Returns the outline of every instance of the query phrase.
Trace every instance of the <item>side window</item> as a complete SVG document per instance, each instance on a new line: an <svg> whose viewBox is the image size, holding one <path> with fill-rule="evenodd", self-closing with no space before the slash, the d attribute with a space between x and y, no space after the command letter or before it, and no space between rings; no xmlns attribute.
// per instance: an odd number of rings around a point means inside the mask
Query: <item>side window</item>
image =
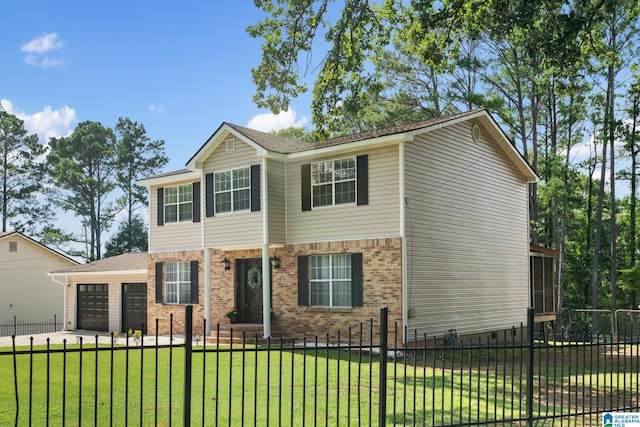
<svg viewBox="0 0 640 427"><path fill-rule="evenodd" d="M165 223L171 223L191 221L193 220L193 197L192 184L179 185L181 186L166 187L164 190L164 215Z"/></svg>
<svg viewBox="0 0 640 427"><path fill-rule="evenodd" d="M302 210L307 211L313 208L351 204L368 205L368 155L362 155L338 160L324 161L301 165Z"/></svg>
<svg viewBox="0 0 640 427"><path fill-rule="evenodd" d="M169 262L164 263L160 262L156 263L155 273L156 277L156 303L173 304L183 304L198 303L198 260L189 261Z"/></svg>
<svg viewBox="0 0 640 427"><path fill-rule="evenodd" d="M162 226L167 223L194 222L200 222L200 206L200 182L193 182L193 183L175 186L161 187L157 189L157 225Z"/></svg>
<svg viewBox="0 0 640 427"><path fill-rule="evenodd" d="M214 173L214 188L215 214L222 213L250 210L251 182L250 167L237 169Z"/></svg>
<svg viewBox="0 0 640 427"><path fill-rule="evenodd" d="M312 200L312 207L319 207L353 203L356 201L356 161L354 156L350 158L332 161L312 163L311 168Z"/></svg>
<svg viewBox="0 0 640 427"><path fill-rule="evenodd" d="M314 307L355 307L363 305L362 274L362 253L353 254L328 254L322 255L300 256L298 264L298 299L299 305L306 305Z"/></svg>
<svg viewBox="0 0 640 427"><path fill-rule="evenodd" d="M260 188L261 178L260 171L261 169L259 164L247 167L224 171L217 172L213 172L205 174L205 209L206 217L211 217L220 214L243 211L249 211L256 212L260 211Z"/></svg>

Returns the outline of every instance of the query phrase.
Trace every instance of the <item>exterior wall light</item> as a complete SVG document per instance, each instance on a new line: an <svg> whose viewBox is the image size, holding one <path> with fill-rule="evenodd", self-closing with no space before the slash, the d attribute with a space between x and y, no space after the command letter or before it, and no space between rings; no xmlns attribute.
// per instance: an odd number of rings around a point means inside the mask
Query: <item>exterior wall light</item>
<svg viewBox="0 0 640 427"><path fill-rule="evenodd" d="M270 260L271 264L274 269L279 269L281 265L280 262L280 258L276 257L278 256L274 256L270 258Z"/></svg>
<svg viewBox="0 0 640 427"><path fill-rule="evenodd" d="M220 262L223 264L224 270L230 270L230 262L227 258L226 255L225 258Z"/></svg>

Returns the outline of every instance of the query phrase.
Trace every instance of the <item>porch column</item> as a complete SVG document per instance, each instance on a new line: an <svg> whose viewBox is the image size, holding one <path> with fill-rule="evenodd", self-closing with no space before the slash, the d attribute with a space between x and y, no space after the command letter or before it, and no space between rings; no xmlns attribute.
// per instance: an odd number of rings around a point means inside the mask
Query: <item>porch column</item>
<svg viewBox="0 0 640 427"><path fill-rule="evenodd" d="M206 331L203 333L208 336L211 330L211 250L205 247L204 252L204 317L206 321Z"/></svg>
<svg viewBox="0 0 640 427"><path fill-rule="evenodd" d="M263 330L264 338L267 338L271 336L271 303L270 299L271 293L271 278L270 269L269 248L269 244L264 244L262 250L262 279L263 284L262 288L263 292Z"/></svg>

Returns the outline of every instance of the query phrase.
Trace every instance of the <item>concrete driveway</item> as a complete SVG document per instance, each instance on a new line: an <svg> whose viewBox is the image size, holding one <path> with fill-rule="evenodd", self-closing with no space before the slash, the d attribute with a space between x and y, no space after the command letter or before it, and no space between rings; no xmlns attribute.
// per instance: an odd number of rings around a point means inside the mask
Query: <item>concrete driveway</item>
<svg viewBox="0 0 640 427"><path fill-rule="evenodd" d="M68 345L76 345L82 337L83 346L91 346L95 345L97 335L98 344L111 344L111 334L106 332L102 332L82 330L64 331L40 334L26 335L15 336L15 346L29 346L33 339L33 345L47 345L47 337L50 344L63 344L65 340ZM13 341L11 336L0 337L0 348L7 347L12 347ZM150 346L156 345L156 338L155 336L143 336L143 345ZM170 344L170 336L158 336L157 342L160 346ZM126 341L125 333L122 332L115 345L125 345ZM173 344L182 344L184 341L183 337L173 337ZM129 346L133 347L137 345L133 338L129 338Z"/></svg>

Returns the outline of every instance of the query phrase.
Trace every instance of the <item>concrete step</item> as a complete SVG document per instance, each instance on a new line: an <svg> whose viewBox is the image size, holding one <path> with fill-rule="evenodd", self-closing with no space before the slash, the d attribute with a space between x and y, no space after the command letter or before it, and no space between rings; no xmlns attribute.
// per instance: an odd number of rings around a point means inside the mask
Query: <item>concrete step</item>
<svg viewBox="0 0 640 427"><path fill-rule="evenodd" d="M256 344L261 345L265 345L270 341L263 337L263 324L233 324L230 328L211 331L210 335L205 337L207 344L242 344L243 342L248 345ZM290 343L294 340L281 332L276 330L272 330L270 342L272 346L280 346L281 339L283 343Z"/></svg>

